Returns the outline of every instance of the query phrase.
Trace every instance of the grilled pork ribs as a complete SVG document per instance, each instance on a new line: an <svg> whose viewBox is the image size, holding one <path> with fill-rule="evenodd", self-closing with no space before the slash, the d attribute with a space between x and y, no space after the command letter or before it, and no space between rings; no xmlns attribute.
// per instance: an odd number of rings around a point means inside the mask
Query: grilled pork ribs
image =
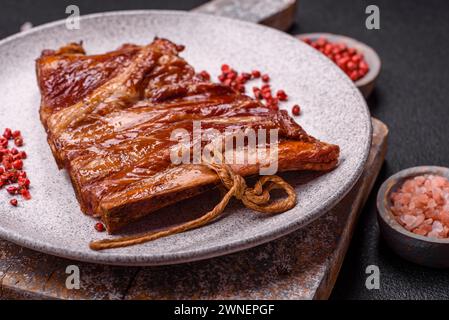
<svg viewBox="0 0 449 320"><path fill-rule="evenodd" d="M88 56L80 44L70 44L56 51L46 49L36 63L37 77L41 95L40 117L48 136L48 141L59 168L68 170L82 212L102 219L110 233L116 232L123 226L165 206L196 195L210 188L219 182L217 175L202 164L173 164L170 158L170 150L177 142L169 138L174 129L185 129L191 133L194 120L200 120L203 128L214 128L224 134L227 128L279 129L278 158L278 171L305 170L323 171L332 169L338 164L339 146L325 143L307 135L305 131L289 117L288 112L271 110L258 101L221 84L210 82L197 75L192 67L178 55L184 48L164 39L156 39L150 45L142 46L127 44L115 51L100 55ZM232 165L233 170L243 176L259 174L260 164Z"/></svg>

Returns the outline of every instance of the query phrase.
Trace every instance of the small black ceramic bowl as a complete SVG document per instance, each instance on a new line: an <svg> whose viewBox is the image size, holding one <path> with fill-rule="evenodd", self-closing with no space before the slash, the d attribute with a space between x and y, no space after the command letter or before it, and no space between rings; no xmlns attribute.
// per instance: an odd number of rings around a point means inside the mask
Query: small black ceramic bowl
<svg viewBox="0 0 449 320"><path fill-rule="evenodd" d="M449 239L437 239L418 235L408 231L397 222L391 210L392 203L390 195L400 187L404 181L410 178L421 175L430 174L442 176L449 179L449 168L433 166L422 166L407 169L399 172L392 176L384 182L379 190L377 197L378 218L380 229L382 236L390 247L400 256L412 262L429 267L442 268L449 268Z"/></svg>

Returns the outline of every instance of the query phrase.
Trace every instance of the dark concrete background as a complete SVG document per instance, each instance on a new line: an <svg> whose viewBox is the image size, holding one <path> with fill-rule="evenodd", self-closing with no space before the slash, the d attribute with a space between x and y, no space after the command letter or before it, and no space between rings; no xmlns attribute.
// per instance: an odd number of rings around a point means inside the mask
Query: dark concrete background
<svg viewBox="0 0 449 320"><path fill-rule="evenodd" d="M377 50L383 62L383 68L376 90L368 102L373 115L387 123L390 129L389 152L380 176L363 212L343 267L332 296L333 299L449 299L449 272L416 266L401 259L391 252L380 239L376 219L375 195L380 183L392 174L404 168L419 165L449 165L449 89L449 1L425 0L368 1L354 0L300 0L296 16L296 23L289 32L293 34L309 32L332 32L353 37L365 42ZM119 1L103 0L39 0L0 0L0 38L16 33L24 22L30 21L35 25L64 18L66 5L77 4L83 14L105 11L129 9L170 9L189 10L207 1L201 0L123 0ZM365 7L370 4L379 5L381 16L381 29L369 31L365 27ZM381 273L381 290L366 290L365 285L365 268L370 264L378 265Z"/></svg>

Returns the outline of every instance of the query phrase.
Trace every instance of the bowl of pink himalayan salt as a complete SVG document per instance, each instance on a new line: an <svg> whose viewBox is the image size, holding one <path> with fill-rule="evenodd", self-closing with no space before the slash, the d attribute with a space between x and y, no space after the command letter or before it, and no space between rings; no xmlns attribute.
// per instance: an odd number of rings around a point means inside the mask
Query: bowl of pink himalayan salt
<svg viewBox="0 0 449 320"><path fill-rule="evenodd" d="M407 169L399 172L392 176L384 182L379 190L377 198L378 218L381 234L390 247L400 256L412 262L430 267L449 268L449 168L433 166L421 166Z"/></svg>

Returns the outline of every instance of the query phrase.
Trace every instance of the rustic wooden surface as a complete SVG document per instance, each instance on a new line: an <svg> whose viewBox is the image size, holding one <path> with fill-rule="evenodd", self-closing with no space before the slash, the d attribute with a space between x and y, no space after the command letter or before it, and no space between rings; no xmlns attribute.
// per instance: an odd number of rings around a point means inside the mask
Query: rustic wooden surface
<svg viewBox="0 0 449 320"><path fill-rule="evenodd" d="M373 118L373 142L368 164L360 180L340 204L328 213L305 228L280 239L252 249L223 257L181 265L157 267L114 267L77 262L51 256L26 249L5 241L0 241L0 299L325 299L330 295L352 235L357 217L370 191L379 171L385 155L387 131L386 125ZM67 290L65 283L68 276L65 272L68 265L76 265L80 268L81 288L77 290Z"/></svg>
<svg viewBox="0 0 449 320"><path fill-rule="evenodd" d="M297 0L214 0L192 10L194 12L213 14L238 19L249 22L258 23L282 30L287 30L294 22Z"/></svg>

